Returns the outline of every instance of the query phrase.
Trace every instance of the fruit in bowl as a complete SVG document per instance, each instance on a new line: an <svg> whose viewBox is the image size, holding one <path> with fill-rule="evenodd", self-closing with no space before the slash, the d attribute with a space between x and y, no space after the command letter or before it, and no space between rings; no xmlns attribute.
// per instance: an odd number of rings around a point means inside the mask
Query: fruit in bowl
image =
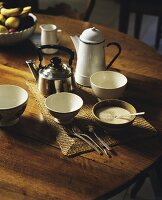
<svg viewBox="0 0 162 200"><path fill-rule="evenodd" d="M31 6L27 6L23 8L8 8L3 6L5 5L1 4L0 5L0 45L9 45L17 43L29 38L34 31L36 27L37 20L36 16L31 13Z"/></svg>

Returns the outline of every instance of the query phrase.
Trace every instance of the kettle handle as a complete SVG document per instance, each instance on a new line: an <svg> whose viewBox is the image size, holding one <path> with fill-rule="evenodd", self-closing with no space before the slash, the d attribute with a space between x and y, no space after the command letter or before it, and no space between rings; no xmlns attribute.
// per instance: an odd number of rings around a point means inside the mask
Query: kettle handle
<svg viewBox="0 0 162 200"><path fill-rule="evenodd" d="M108 47L112 45L116 46L118 48L118 52L110 62L106 67L106 70L109 69L114 62L118 57L120 54L122 49L119 43L115 42L112 42L108 43L106 47Z"/></svg>
<svg viewBox="0 0 162 200"><path fill-rule="evenodd" d="M55 49L61 50L69 54L69 66L71 66L74 58L74 52L70 49L66 47L59 45L42 45L38 47L37 50L39 51L37 51L39 58L40 63L39 66L40 68L42 66L41 63L43 59L43 56L42 49L50 48Z"/></svg>

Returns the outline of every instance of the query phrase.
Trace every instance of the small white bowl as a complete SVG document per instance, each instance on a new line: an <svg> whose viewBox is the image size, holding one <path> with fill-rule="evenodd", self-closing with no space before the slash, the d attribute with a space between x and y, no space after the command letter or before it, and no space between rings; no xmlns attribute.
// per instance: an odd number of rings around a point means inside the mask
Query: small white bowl
<svg viewBox="0 0 162 200"><path fill-rule="evenodd" d="M19 120L20 117L24 111L26 107L28 99L28 94L26 90L18 86L14 85L0 85L0 127L10 126L16 124Z"/></svg>
<svg viewBox="0 0 162 200"><path fill-rule="evenodd" d="M27 39L32 35L35 30L37 22L37 17L31 13L29 13L29 18L30 16L33 21L33 24L28 28L23 29L25 30L18 31L11 33L0 33L0 45L2 46L6 46L16 44L21 42Z"/></svg>
<svg viewBox="0 0 162 200"><path fill-rule="evenodd" d="M73 121L74 118L78 113L83 105L83 101L81 97L75 94L66 92L62 92L60 93L56 93L51 95L46 98L45 103L46 106L52 116L54 116L56 122L62 124L67 124Z"/></svg>
<svg viewBox="0 0 162 200"><path fill-rule="evenodd" d="M122 96L125 90L127 83L127 78L122 74L118 72L112 71L99 71L91 75L90 79L91 87L94 93L100 100L111 99L115 98L116 99Z"/></svg>

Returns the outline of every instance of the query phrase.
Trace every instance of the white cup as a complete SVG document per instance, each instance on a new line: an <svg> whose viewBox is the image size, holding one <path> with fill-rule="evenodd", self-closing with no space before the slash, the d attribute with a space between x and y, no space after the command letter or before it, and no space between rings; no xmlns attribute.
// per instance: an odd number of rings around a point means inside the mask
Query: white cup
<svg viewBox="0 0 162 200"><path fill-rule="evenodd" d="M41 32L41 45L57 45L59 44L61 40L62 30L57 28L57 26L53 24L42 24L41 26L40 24ZM44 48L43 53L49 54L53 54L57 52L59 50L55 49L45 49Z"/></svg>

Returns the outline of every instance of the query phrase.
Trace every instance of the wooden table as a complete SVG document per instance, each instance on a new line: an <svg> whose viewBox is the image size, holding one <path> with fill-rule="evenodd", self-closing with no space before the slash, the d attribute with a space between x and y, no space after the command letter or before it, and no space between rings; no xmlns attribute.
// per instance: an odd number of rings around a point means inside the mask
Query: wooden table
<svg viewBox="0 0 162 200"><path fill-rule="evenodd" d="M0 128L0 195L1 199L10 199L14 200L23 199L33 200L38 199L72 199L76 200L97 199L105 199L112 196L126 187L134 181L143 173L154 167L160 160L162 156L162 141L159 137L155 137L145 140L134 142L128 144L115 146L114 149L117 155L110 158L104 156L100 156L95 152L84 154L73 158L69 158L63 155L57 145L50 145L55 139L55 133L46 124L35 100L25 83L26 79L31 78L29 71L24 61L28 59L36 59L36 52L33 45L29 40L20 45L11 47L0 47L0 71L1 73L0 84L10 83L19 85L28 90L30 98L27 108L20 120L20 123L12 127L4 128ZM115 41L120 43L122 47L122 54L114 64L113 68L120 71L128 77L127 99L132 103L140 110L147 112L145 117L161 134L162 130L162 56L157 53L154 49L135 39L106 27L94 25L104 33L107 42ZM63 30L63 37L62 44L74 50L70 35L79 34L86 28L94 26L92 23L77 21L63 17L37 15L38 19L38 25L35 33L40 33L39 25L45 23L53 23ZM106 53L106 60L110 59L116 50L115 48ZM74 67L76 62L76 56L75 60Z"/></svg>

